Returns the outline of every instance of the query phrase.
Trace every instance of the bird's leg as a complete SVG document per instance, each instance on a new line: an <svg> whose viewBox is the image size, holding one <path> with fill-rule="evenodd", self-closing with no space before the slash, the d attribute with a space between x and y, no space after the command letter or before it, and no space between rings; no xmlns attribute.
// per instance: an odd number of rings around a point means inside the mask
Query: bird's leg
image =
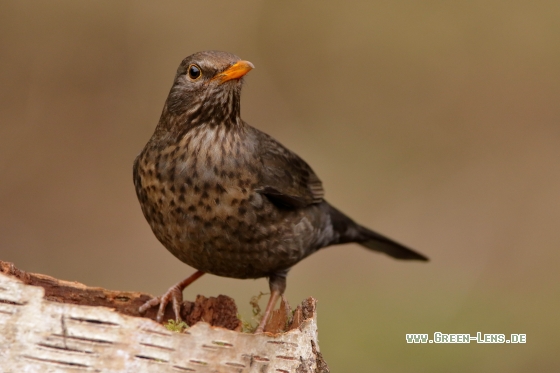
<svg viewBox="0 0 560 373"><path fill-rule="evenodd" d="M282 272L276 273L269 277L269 286L271 291L271 295L264 314L256 330L255 329L255 334L264 332L264 329L279 298L282 297L284 292L286 288L286 282L287 270Z"/></svg>
<svg viewBox="0 0 560 373"><path fill-rule="evenodd" d="M162 322L166 307L169 302L172 301L173 309L176 318L176 322L180 322L181 318L180 314L181 304L183 300L182 294L183 290L193 282L206 273L204 272L198 271L187 278L169 288L162 296L153 298L144 304L139 308L139 312L142 314L150 308L159 305L156 321Z"/></svg>

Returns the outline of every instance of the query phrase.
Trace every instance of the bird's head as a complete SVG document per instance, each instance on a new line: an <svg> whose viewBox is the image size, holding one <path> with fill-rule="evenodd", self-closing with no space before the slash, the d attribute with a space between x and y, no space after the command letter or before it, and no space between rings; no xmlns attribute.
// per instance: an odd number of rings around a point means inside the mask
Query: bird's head
<svg viewBox="0 0 560 373"><path fill-rule="evenodd" d="M177 71L174 82L166 102L167 115L174 117L185 125L194 126L205 123L210 125L231 124L240 121L240 98L243 76L254 68L253 64L227 52L213 51L202 51L185 58L181 63Z"/></svg>

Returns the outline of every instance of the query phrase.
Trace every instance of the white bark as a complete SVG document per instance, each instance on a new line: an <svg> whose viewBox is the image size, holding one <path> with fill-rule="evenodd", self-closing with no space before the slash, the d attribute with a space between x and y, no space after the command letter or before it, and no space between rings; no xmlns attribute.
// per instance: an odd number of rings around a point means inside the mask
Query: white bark
<svg viewBox="0 0 560 373"><path fill-rule="evenodd" d="M149 319L123 315L109 308L75 305L44 300L44 288L24 284L15 278L0 273L0 373L39 372L43 373L96 372L118 373L171 372L281 372L329 372L318 352L315 301L311 298L304 303L306 319L294 330L274 335L268 333L256 335L231 331L200 322L188 329L186 333L172 333L161 325Z"/></svg>

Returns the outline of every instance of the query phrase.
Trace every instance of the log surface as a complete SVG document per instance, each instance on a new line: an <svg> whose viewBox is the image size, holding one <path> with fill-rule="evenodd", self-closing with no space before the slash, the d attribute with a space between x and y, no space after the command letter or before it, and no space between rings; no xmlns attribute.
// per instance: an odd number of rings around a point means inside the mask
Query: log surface
<svg viewBox="0 0 560 373"><path fill-rule="evenodd" d="M147 317L139 317L137 309L142 303L151 298L149 294L113 291L100 288L90 288L82 284L59 280L44 275L27 273L18 269L10 263L0 261L0 373L36 372L120 372L142 373L147 372L237 372L324 373L329 371L319 351L317 340L317 328L315 302L313 298L306 299L295 311L291 322L286 321L286 308L282 306L266 328L277 332L253 335L241 332L235 304L229 297L206 298L199 296L196 301L184 304L183 318L194 324L183 333L172 332L154 321L155 311L148 313Z"/></svg>

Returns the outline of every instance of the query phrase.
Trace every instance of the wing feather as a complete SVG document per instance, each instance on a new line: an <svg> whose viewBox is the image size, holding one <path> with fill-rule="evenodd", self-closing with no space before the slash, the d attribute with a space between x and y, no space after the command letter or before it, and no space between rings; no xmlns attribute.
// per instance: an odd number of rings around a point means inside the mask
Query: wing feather
<svg viewBox="0 0 560 373"><path fill-rule="evenodd" d="M277 203L290 207L301 207L322 202L324 195L322 183L310 166L296 154L285 147L270 136L256 129L250 127L254 132L258 146L258 154L262 163L260 182L256 189L260 193L265 195Z"/></svg>

